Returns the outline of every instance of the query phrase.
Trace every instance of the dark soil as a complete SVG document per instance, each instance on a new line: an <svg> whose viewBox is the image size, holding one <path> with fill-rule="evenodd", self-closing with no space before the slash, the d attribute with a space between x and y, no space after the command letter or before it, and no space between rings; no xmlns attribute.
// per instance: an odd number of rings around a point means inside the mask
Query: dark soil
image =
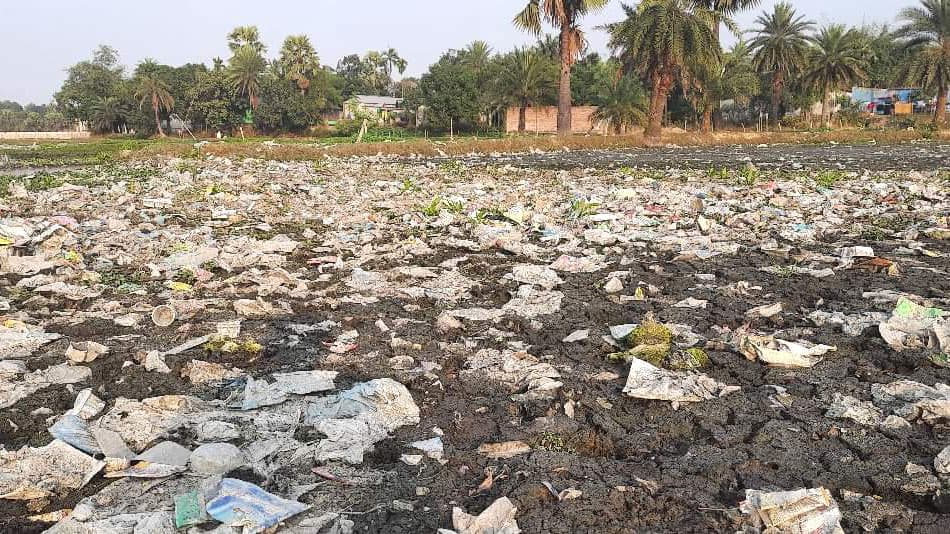
<svg viewBox="0 0 950 534"><path fill-rule="evenodd" d="M49 415L33 415L39 407L60 415L71 407L76 390L91 386L104 401L181 393L219 399L224 392L195 386L178 375L182 365L194 358L237 366L258 377L277 371L332 368L340 371L339 388L361 381L390 375L408 386L422 412L419 426L403 428L379 445L358 470L335 464L327 468L338 473L376 473L379 478L347 487L312 475L310 461L284 466L270 480L252 480L279 494L296 484L322 483L299 500L348 512L358 532L391 533L431 532L450 525L453 506L476 514L500 496L509 496L518 508L517 521L524 532L736 532L743 519L737 508L747 489L790 489L822 486L833 492L844 514L844 530L950 532L950 500L918 496L903 490L907 462L926 465L950 442L950 426L918 424L896 435L823 415L836 391L869 401L871 384L905 378L930 384L950 382L950 369L936 367L918 353L892 351L872 328L853 338L830 326L816 327L805 318L811 310L891 311L863 299L863 291L890 289L930 298L950 297L950 279L926 269L947 270L948 243L924 240L924 245L946 257L896 257L904 274L898 277L849 268L825 279L767 274L759 268L787 264L752 248L702 261L682 262L663 250L628 249L635 262L621 268L614 253L610 270L629 270L623 285L649 284L660 288L660 295L646 301L623 304L600 289L607 273L562 274L564 299L560 313L545 317L539 330L523 319L504 318L499 324L468 323L466 332L442 334L435 327L436 318L447 305L387 297L372 305L341 304L333 306L295 300L293 317L244 323L243 330L266 346L264 354L210 354L200 348L166 359L172 374L147 373L140 365L122 366L143 350L166 349L208 330L206 324L227 317L224 309L206 309L189 320L190 331L146 328L135 341L110 341L111 352L91 363L92 382L72 388L48 388L0 413L0 441L7 449L48 444ZM839 347L813 369L773 369L712 344L708 348L712 364L705 372L722 382L742 386L741 391L721 399L672 408L670 403L632 399L621 394L627 366L605 360L613 349L600 340L610 325L639 322L650 311L662 322L686 324L705 338L717 338L715 327L739 328L747 323L746 310L781 300L785 308L779 320L757 319L751 326L762 331L800 329L803 338ZM814 164L833 155L847 167L860 158L860 166L885 169L897 164L890 147L749 147L732 149L691 149L691 160L675 149L558 155L562 165L676 165L703 167L715 162L737 162L749 154L758 165L780 158ZM561 372L564 385L555 401L519 404L505 385L459 378L468 351L461 343L478 337L480 347L505 348L505 339L490 339L489 328L515 333L533 355L551 362ZM523 259L499 252L476 253L442 249L418 264L431 265L462 254L471 258L460 266L462 273L481 282L462 307L501 307L518 286L501 278ZM46 525L25 520L26 515L68 508L111 483L98 477L83 490L56 498L41 510L28 511L22 502L0 500L0 532L40 532ZM400 337L423 346L414 359L439 363L438 380L389 368L390 340L373 326L379 318L391 326L402 317L411 321L395 330ZM70 338L100 340L123 333L105 321L50 327L65 336L29 360L31 370L59 363ZM434 426L444 431L446 465L430 461L414 467L398 461L409 442L430 437ZM507 460L490 460L476 453L479 444L521 439L535 446L532 453ZM947 166L950 146L912 145L903 147L918 169ZM358 349L329 365L325 344L343 329L359 330ZM315 323L328 319L342 323L337 332L302 336L298 345L287 348L289 323ZM738 297L720 290L741 280L764 289ZM875 496L881 507L874 509L842 498L845 491ZM571 487L583 492L581 498L559 502L542 483L561 490ZM710 301L707 309L677 309L672 304L689 296ZM565 345L561 339L582 327L592 329L589 340ZM774 386L781 386L794 398L788 407L773 402ZM319 273L300 254L287 269L304 268L313 280ZM547 155L510 160L520 165L546 166ZM377 260L364 268L383 271L404 264ZM337 273L332 282L313 282L314 291L330 288L348 273ZM880 255L887 257L897 242L873 242ZM703 287L697 273L716 274L715 287ZM490 469L496 480L488 491L476 492ZM815 249L826 254L843 243L823 243ZM575 402L574 419L564 416L563 404ZM619 376L611 381L594 378L605 371ZM21 309L39 315L44 311L27 305ZM392 502L412 503L413 512Z"/></svg>

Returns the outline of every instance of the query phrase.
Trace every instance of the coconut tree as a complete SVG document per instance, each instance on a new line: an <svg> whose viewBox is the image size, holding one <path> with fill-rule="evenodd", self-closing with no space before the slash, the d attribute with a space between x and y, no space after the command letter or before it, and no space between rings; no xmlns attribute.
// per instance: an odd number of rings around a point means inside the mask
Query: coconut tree
<svg viewBox="0 0 950 534"><path fill-rule="evenodd" d="M229 81L239 94L248 98L251 109L256 110L259 104L260 96L260 83L259 79L266 66L264 58L252 46L245 46L238 49L229 61L228 74Z"/></svg>
<svg viewBox="0 0 950 534"><path fill-rule="evenodd" d="M152 109L159 137L166 137L161 125L160 111L172 111L175 102L167 84L156 75L157 64L151 60L146 60L138 65L136 80L137 85L134 96L139 102L140 110L148 102Z"/></svg>
<svg viewBox="0 0 950 534"><path fill-rule="evenodd" d="M317 54L309 38L305 35L291 35L286 38L282 46L278 63L285 76L296 83L301 94L306 94L310 86L315 73L320 67Z"/></svg>
<svg viewBox="0 0 950 534"><path fill-rule="evenodd" d="M821 91L822 99L822 123L827 127L831 121L828 106L832 91L851 87L853 83L866 79L866 74L868 51L863 38L858 32L838 24L832 24L821 29L812 39L813 44L807 56L806 68L803 74L803 82Z"/></svg>
<svg viewBox="0 0 950 534"><path fill-rule="evenodd" d="M950 86L950 0L921 0L920 6L908 8L901 11L899 17L902 23L896 34L903 39L902 43L910 56L910 60L904 69L903 76L908 83L918 85L928 91L936 91L937 97L934 123L940 127L945 121L948 93Z"/></svg>
<svg viewBox="0 0 950 534"><path fill-rule="evenodd" d="M602 121L618 135L635 126L641 126L645 123L647 116L646 111L649 100L643 87L639 80L629 75L618 75L601 96L602 103L592 115L592 121Z"/></svg>
<svg viewBox="0 0 950 534"><path fill-rule="evenodd" d="M771 75L771 112L770 117L773 123L777 123L786 82L795 75L804 67L809 45L808 33L815 24L796 14L790 3L782 2L775 6L773 13L763 13L756 20L757 28L753 30L755 37L749 42L753 52L753 64L759 73Z"/></svg>
<svg viewBox="0 0 950 534"><path fill-rule="evenodd" d="M650 103L645 133L647 137L658 138L662 131L662 120L670 92L677 81L686 85L697 75L698 67L713 68L720 62L720 50L712 29L713 13L689 0L648 0L635 7L624 4L625 20L608 26L611 48L619 52L619 57L628 69L634 70L649 81L651 89Z"/></svg>
<svg viewBox="0 0 950 534"><path fill-rule="evenodd" d="M527 47L517 49L505 57L503 61L504 68L501 74L500 85L504 97L519 107L518 124L518 131L523 133L526 129L526 110L531 105L535 105L546 96L550 95L556 76L556 67L554 63L536 50Z"/></svg>
<svg viewBox="0 0 950 534"><path fill-rule="evenodd" d="M584 47L585 38L579 22L585 15L604 8L610 0L529 0L527 6L515 16L514 25L540 36L545 22L559 29L560 79L559 86L557 128L560 135L567 135L571 133L571 69Z"/></svg>
<svg viewBox="0 0 950 534"><path fill-rule="evenodd" d="M386 74L391 80L393 72L398 72L401 76L405 71L408 64L406 60L402 58L394 48L390 48L383 52L381 56L384 63ZM392 95L395 97L396 85L392 83Z"/></svg>

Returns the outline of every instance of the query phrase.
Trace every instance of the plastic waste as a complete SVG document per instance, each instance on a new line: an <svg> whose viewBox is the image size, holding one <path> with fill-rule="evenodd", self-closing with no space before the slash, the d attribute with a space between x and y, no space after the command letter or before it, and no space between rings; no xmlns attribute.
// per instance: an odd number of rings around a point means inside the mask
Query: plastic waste
<svg viewBox="0 0 950 534"><path fill-rule="evenodd" d="M233 528L242 528L243 534L258 534L277 525L287 519L309 509L309 505L284 499L268 492L253 484L235 479L223 478L207 503L207 513L213 518Z"/></svg>
<svg viewBox="0 0 950 534"><path fill-rule="evenodd" d="M502 497L493 502L490 506L476 516L472 516L460 508L455 507L452 514L454 530L458 534L519 534L521 531L516 521L517 509L507 497Z"/></svg>
<svg viewBox="0 0 950 534"><path fill-rule="evenodd" d="M740 390L739 386L729 386L721 383L703 374L681 373L658 368L645 361L638 359L633 359L630 363L630 372L622 392L628 396L637 398L670 401L675 403L686 402L697 402L722 397Z"/></svg>
<svg viewBox="0 0 950 534"><path fill-rule="evenodd" d="M821 361L821 357L831 351L837 351L836 347L819 344L815 345L805 341L790 342L769 336L762 336L748 335L740 338L738 346L740 352L750 360L758 360L771 366L786 367L809 368Z"/></svg>
<svg viewBox="0 0 950 534"><path fill-rule="evenodd" d="M768 531L808 534L845 534L840 524L841 513L830 492L822 488L775 492L746 489L746 498L740 505L740 511L749 516L753 525L758 528L764 528Z"/></svg>

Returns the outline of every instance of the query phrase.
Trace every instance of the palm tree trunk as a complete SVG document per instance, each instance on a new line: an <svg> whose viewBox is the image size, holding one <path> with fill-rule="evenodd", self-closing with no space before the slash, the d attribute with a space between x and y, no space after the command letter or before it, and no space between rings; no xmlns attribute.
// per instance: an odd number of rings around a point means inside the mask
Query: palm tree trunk
<svg viewBox="0 0 950 534"><path fill-rule="evenodd" d="M771 113L770 120L774 125L778 125L780 117L779 118L781 100L784 87L784 74L777 70L773 76L771 102Z"/></svg>
<svg viewBox="0 0 950 534"><path fill-rule="evenodd" d="M526 112L528 104L526 99L522 99L521 104L519 109L518 128L519 133L524 133L526 129Z"/></svg>
<svg viewBox="0 0 950 534"><path fill-rule="evenodd" d="M667 74L657 74L653 76L652 90L647 125L644 133L647 138L659 138L662 133L662 121L671 84L671 76Z"/></svg>
<svg viewBox="0 0 950 534"><path fill-rule="evenodd" d="M165 137L165 134L162 128L160 119L159 114L159 107L157 102L153 102L153 110L157 128L160 137Z"/></svg>
<svg viewBox="0 0 950 534"><path fill-rule="evenodd" d="M822 124L824 128L828 128L830 125L830 113L828 113L828 103L830 96L829 91L826 86L823 91L822 112Z"/></svg>
<svg viewBox="0 0 950 534"><path fill-rule="evenodd" d="M711 133L712 131L713 114L714 110L714 104L710 101L705 107L703 112L701 130L704 133Z"/></svg>
<svg viewBox="0 0 950 534"><path fill-rule="evenodd" d="M938 88L938 94L936 103L936 107L934 119L934 124L939 128L943 126L945 121L946 109L948 99L947 95L948 91L948 87L942 86Z"/></svg>
<svg viewBox="0 0 950 534"><path fill-rule="evenodd" d="M568 45L571 37L571 27L569 23L563 23L561 26L560 39L560 80L558 100L558 110L557 125L558 135L569 135L572 133L571 74L571 65L572 59Z"/></svg>

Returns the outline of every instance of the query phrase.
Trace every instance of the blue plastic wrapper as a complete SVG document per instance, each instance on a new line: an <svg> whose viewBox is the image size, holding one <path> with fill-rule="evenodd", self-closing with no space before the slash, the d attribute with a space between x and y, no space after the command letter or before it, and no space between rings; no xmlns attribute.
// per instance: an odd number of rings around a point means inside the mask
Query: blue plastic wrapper
<svg viewBox="0 0 950 534"><path fill-rule="evenodd" d="M207 502L207 512L213 518L231 527L244 527L243 534L256 534L262 532L299 513L307 510L310 506L294 501L287 500L267 492L253 484L236 479L224 478L220 483L215 497Z"/></svg>

